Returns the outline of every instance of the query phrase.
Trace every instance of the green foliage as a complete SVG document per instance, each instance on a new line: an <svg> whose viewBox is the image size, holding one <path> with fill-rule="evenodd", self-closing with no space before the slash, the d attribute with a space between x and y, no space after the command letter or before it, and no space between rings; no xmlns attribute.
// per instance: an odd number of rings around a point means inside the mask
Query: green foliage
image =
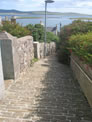
<svg viewBox="0 0 92 122"><path fill-rule="evenodd" d="M44 42L44 27L40 24L38 24L34 25L30 24L25 27L32 32L32 35L34 39L34 41ZM48 43L52 41L57 42L59 39L60 38L51 32L47 32L47 41Z"/></svg>
<svg viewBox="0 0 92 122"><path fill-rule="evenodd" d="M22 37L28 35L32 34L31 33L27 28L23 27L18 24L12 24L9 22L5 22L2 27L0 27L1 32L2 31L6 31L14 36L18 37Z"/></svg>
<svg viewBox="0 0 92 122"><path fill-rule="evenodd" d="M30 66L31 64L31 66L36 62L39 60L37 58L33 58L35 59L32 59Z"/></svg>
<svg viewBox="0 0 92 122"><path fill-rule="evenodd" d="M92 32L88 32L87 34L82 34L72 35L69 41L70 46L70 50L71 48L73 52L81 59L83 60L81 61L85 61L83 62L92 66Z"/></svg>
<svg viewBox="0 0 92 122"><path fill-rule="evenodd" d="M69 54L70 54L68 50L67 52L67 49L65 47L61 46L57 52L58 56L58 58L59 62L63 62L61 63L69 65L70 61L70 59Z"/></svg>
<svg viewBox="0 0 92 122"><path fill-rule="evenodd" d="M41 42L41 40L44 40L44 27L40 24L32 25L30 24L26 26L27 29L32 32L32 35L34 39L34 41L38 41Z"/></svg>
<svg viewBox="0 0 92 122"><path fill-rule="evenodd" d="M33 36L34 40L35 41L44 42L44 27L40 24L38 24L34 25L30 24L25 27L22 26L18 24L11 24L11 22L7 21L8 22L4 22L3 26L0 27L0 31L6 31L14 36L19 37L21 37L29 35ZM59 37L55 35L51 32L47 32L47 42L51 42L52 41L56 42L60 39L57 38Z"/></svg>
<svg viewBox="0 0 92 122"><path fill-rule="evenodd" d="M87 32L91 32L92 30L92 22L86 22L78 20L79 21L74 21L72 24L65 26L61 28L60 37L60 41L58 45L60 45L59 48L60 52L59 50L59 53L65 53L63 54L57 54L60 55L61 55L61 57L59 56L59 60L64 60L63 63L65 61L66 64L66 56L65 58L63 57L62 56L63 55L67 55L67 61L69 59L70 55L68 48L69 46L69 40L72 35L81 34L86 34Z"/></svg>
<svg viewBox="0 0 92 122"><path fill-rule="evenodd" d="M47 41L48 43L52 41L55 42L57 42L59 39L60 38L51 32L47 32Z"/></svg>

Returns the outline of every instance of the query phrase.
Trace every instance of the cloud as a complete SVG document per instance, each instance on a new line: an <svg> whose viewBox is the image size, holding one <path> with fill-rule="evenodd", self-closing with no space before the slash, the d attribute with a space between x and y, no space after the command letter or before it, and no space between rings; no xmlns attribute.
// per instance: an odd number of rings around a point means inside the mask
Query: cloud
<svg viewBox="0 0 92 122"><path fill-rule="evenodd" d="M79 2L76 2L76 6L79 7L92 7L92 1L83 1Z"/></svg>
<svg viewBox="0 0 92 122"><path fill-rule="evenodd" d="M82 13L90 13L91 15L92 0L53 0L56 1L52 4L48 4L48 11L56 11L67 12L65 11L70 12L78 12L78 11ZM16 9L20 10L33 11L33 10L35 11L40 10L44 10L44 1L46 0L0 0L0 8L3 9Z"/></svg>

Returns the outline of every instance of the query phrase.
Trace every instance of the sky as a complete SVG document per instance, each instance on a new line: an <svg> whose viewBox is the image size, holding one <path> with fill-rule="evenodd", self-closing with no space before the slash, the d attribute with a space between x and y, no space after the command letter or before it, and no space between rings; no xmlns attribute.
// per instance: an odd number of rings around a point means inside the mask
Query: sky
<svg viewBox="0 0 92 122"><path fill-rule="evenodd" d="M48 4L48 11L57 12L73 12L87 14L91 14L92 16L92 0L54 0L55 2L51 4ZM0 0L0 9L14 9L24 11L44 11L44 1L46 0Z"/></svg>

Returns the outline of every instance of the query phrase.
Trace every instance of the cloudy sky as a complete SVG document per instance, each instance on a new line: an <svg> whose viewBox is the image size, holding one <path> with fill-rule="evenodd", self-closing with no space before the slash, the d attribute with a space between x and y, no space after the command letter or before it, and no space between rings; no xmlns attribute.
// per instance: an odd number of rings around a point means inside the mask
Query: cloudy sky
<svg viewBox="0 0 92 122"><path fill-rule="evenodd" d="M54 0L56 1L52 4L49 4L48 7L48 11L52 11L63 12L74 12L81 13L92 14L92 0ZM0 9L14 9L26 11L34 11L38 10L41 11L39 10L44 10L44 0L0 0Z"/></svg>

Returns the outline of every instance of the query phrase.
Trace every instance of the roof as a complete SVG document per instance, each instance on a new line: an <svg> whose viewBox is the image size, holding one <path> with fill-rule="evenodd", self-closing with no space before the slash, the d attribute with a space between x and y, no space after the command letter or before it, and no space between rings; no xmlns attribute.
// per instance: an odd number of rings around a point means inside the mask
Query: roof
<svg viewBox="0 0 92 122"><path fill-rule="evenodd" d="M52 33L56 34L57 28L58 27L47 27L47 32L54 32Z"/></svg>

